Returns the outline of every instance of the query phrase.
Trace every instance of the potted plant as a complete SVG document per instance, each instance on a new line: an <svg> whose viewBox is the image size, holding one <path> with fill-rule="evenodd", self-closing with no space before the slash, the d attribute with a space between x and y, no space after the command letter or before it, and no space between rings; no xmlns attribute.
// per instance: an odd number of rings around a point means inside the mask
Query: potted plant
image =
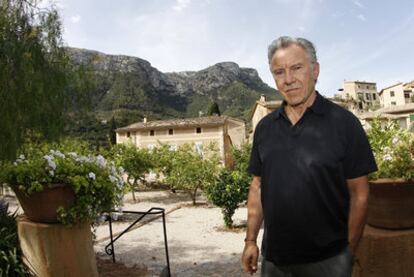
<svg viewBox="0 0 414 277"><path fill-rule="evenodd" d="M103 156L81 155L75 152L66 152L53 149L49 147L40 147L31 149L20 155L16 161L3 163L0 181L9 184L16 194L27 217L32 221L48 223L60 222L69 225L81 222L94 220L102 212L109 211L121 203L123 195L124 185L122 177L123 168L116 168L114 164L106 160Z"/></svg>
<svg viewBox="0 0 414 277"><path fill-rule="evenodd" d="M414 165L413 161L414 153L414 134L407 130L401 128L394 122L388 122L382 126L381 121L377 119L372 122L371 128L367 132L368 138L372 147L378 168L378 170L370 175L370 195L368 207L368 216L367 221L369 225L376 227L390 229L405 229L414 228Z"/></svg>

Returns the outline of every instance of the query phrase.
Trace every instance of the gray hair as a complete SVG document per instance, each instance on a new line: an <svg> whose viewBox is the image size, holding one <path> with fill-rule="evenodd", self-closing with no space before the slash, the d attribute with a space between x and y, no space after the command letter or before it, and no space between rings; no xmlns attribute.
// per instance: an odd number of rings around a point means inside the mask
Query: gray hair
<svg viewBox="0 0 414 277"><path fill-rule="evenodd" d="M273 56L277 50L281 49L286 48L291 45L297 45L304 49L306 52L311 64L312 69L317 62L317 58L315 46L314 47L313 43L306 39L298 37L296 38L291 37L287 36L281 36L273 41L269 46L268 49L268 59L269 65L271 65L271 61Z"/></svg>

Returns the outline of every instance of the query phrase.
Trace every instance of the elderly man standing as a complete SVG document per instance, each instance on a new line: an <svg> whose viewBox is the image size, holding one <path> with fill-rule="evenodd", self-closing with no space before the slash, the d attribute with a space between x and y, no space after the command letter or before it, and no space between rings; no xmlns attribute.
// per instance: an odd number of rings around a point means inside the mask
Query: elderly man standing
<svg viewBox="0 0 414 277"><path fill-rule="evenodd" d="M284 98L282 106L262 119L256 127L249 167L249 172L254 176L249 190L247 231L242 259L242 265L245 271L251 273L256 272L259 250L256 241L260 227L264 221L264 231L262 245L262 276L283 277L350 277L352 269L352 258L362 234L365 223L369 190L367 175L377 169L369 143L360 122L353 114L323 97L314 89L320 71L315 48L311 42L302 38L280 37L269 46L268 56L270 68L278 89Z"/></svg>

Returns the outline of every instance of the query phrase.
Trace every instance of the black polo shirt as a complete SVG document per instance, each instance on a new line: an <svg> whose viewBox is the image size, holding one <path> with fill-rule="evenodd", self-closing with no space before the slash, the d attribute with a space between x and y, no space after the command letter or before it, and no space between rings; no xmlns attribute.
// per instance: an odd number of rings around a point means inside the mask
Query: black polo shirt
<svg viewBox="0 0 414 277"><path fill-rule="evenodd" d="M280 265L314 262L336 255L348 245L348 217L350 201L346 180L366 175L376 170L376 164L366 135L358 119L350 112L326 99L318 93L313 105L307 109L301 120L292 126L284 110L284 106L269 114L260 121L256 128L249 167L249 172L256 176L261 176L261 198L264 215L264 235L262 245L262 254L268 260Z"/></svg>

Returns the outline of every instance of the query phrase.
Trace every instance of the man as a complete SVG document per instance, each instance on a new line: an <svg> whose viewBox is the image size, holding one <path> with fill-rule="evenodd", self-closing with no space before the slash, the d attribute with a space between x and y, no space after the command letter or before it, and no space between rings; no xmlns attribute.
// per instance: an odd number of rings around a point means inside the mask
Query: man
<svg viewBox="0 0 414 277"><path fill-rule="evenodd" d="M256 241L260 227L264 221L264 231L262 245L262 276L283 277L350 277L352 269L352 256L355 252L365 224L369 189L367 175L377 169L369 143L358 119L350 112L322 97L315 89L319 71L315 48L311 42L302 38L280 37L269 46L269 65L277 87L284 99L282 106L262 119L256 128L249 167L249 172L254 176L249 190L247 231L242 259L242 265L245 271L251 273L256 272L259 250Z"/></svg>

